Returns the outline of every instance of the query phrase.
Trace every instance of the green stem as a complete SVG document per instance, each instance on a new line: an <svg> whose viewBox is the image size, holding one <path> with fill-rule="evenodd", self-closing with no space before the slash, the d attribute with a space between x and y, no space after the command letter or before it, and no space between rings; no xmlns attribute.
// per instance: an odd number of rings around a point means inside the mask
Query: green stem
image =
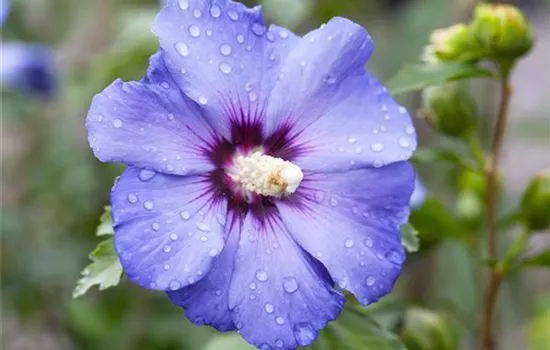
<svg viewBox="0 0 550 350"><path fill-rule="evenodd" d="M497 186L497 179L499 160L506 128L509 107L511 96L511 90L509 78L512 65L504 65L500 67L500 101L496 123L494 131L490 154L485 166L485 170L487 186L487 212L489 260L494 261L498 261L497 243L497 216L496 212ZM480 349L485 350L495 350L494 329L494 316L497 298L503 275L500 264L495 264L491 269L489 278L489 282L484 297L484 301L482 309L481 332L481 340Z"/></svg>
<svg viewBox="0 0 550 350"><path fill-rule="evenodd" d="M503 275L506 275L510 271L517 259L524 251L527 245L528 240L530 235L530 232L526 227L523 232L519 235L511 246L508 250L505 256L499 264L500 265L500 269Z"/></svg>

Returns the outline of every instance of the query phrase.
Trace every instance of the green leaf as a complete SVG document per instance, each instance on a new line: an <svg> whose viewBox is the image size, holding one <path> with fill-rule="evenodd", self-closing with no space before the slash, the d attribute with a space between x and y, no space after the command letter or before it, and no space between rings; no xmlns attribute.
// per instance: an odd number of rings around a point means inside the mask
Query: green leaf
<svg viewBox="0 0 550 350"><path fill-rule="evenodd" d="M522 265L526 267L539 267L550 268L550 250L546 250L541 253L528 257L524 259Z"/></svg>
<svg viewBox="0 0 550 350"><path fill-rule="evenodd" d="M420 241L418 237L418 231L409 223L402 225L400 230L401 232L401 242L404 248L410 253L416 253L419 249Z"/></svg>
<svg viewBox="0 0 550 350"><path fill-rule="evenodd" d="M454 63L421 64L406 66L387 82L387 86L390 92L395 95L422 89L429 86L442 84L448 81L465 79L475 77L494 77L495 75L492 71L480 68L475 64L452 62Z"/></svg>
<svg viewBox="0 0 550 350"><path fill-rule="evenodd" d="M112 221L111 213L111 209L110 205L105 207L105 212L101 215L100 219L100 223L97 228L96 233L97 236L112 235L114 235L114 231Z"/></svg>
<svg viewBox="0 0 550 350"><path fill-rule="evenodd" d="M455 164L459 166L473 170L473 166L462 158L464 157L451 150L439 149L432 149L421 148L416 150L414 154L412 159L413 163L420 164L430 164L434 162L447 162Z"/></svg>
<svg viewBox="0 0 550 350"><path fill-rule="evenodd" d="M73 292L73 298L77 298L83 295L94 285L99 285L99 290L103 290L118 285L122 275L122 268L120 264L119 259L114 248L114 238L112 237L99 243L89 256L92 261L81 273L82 277L77 283L77 285ZM104 212L100 218L100 223L96 231L97 236L114 235L112 224L111 209L107 206Z"/></svg>
<svg viewBox="0 0 550 350"><path fill-rule="evenodd" d="M338 319L332 322L320 333L318 339L308 348L314 350L328 350L332 349L353 350L357 349L370 350L405 350L405 347L397 335L382 327L374 320L368 309L349 303L347 303Z"/></svg>
<svg viewBox="0 0 550 350"><path fill-rule="evenodd" d="M529 327L529 336L530 342L532 346L531 349L534 350L548 350L550 342L550 332L548 331L550 328L550 295L546 295L539 298L541 299L537 301L537 310L536 314Z"/></svg>

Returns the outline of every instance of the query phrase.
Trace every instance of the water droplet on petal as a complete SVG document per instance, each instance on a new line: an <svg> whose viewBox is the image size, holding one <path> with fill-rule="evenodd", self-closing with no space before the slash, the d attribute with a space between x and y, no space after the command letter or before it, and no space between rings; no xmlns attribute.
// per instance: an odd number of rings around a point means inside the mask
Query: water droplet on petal
<svg viewBox="0 0 550 350"><path fill-rule="evenodd" d="M365 239L364 243L367 247L372 248L374 244L372 239L369 237Z"/></svg>
<svg viewBox="0 0 550 350"><path fill-rule="evenodd" d="M376 280L374 276L369 276L366 278L366 282L367 286L372 286L374 285Z"/></svg>
<svg viewBox="0 0 550 350"><path fill-rule="evenodd" d="M334 198L333 198L331 199L330 200L330 205L334 207L338 205L338 200Z"/></svg>
<svg viewBox="0 0 550 350"><path fill-rule="evenodd" d="M213 18L219 18L221 14L221 10L219 6L215 5L213 5L210 9L210 13Z"/></svg>
<svg viewBox="0 0 550 350"><path fill-rule="evenodd" d="M266 302L265 307L266 312L270 314L274 312L274 307L271 303L267 303Z"/></svg>
<svg viewBox="0 0 550 350"><path fill-rule="evenodd" d="M266 271L262 270L258 270L255 275L255 276L258 281L263 281L261 282L267 281L268 277L268 275Z"/></svg>
<svg viewBox="0 0 550 350"><path fill-rule="evenodd" d="M204 236L201 236L200 240L204 242L208 240L208 237Z"/></svg>
<svg viewBox="0 0 550 350"><path fill-rule="evenodd" d="M228 64L224 62L225 63L221 63L219 66L220 71L225 74L230 74L232 70L231 66Z"/></svg>
<svg viewBox="0 0 550 350"><path fill-rule="evenodd" d="M354 245L354 241L351 239L347 239L345 242L345 247L350 248L352 248Z"/></svg>
<svg viewBox="0 0 550 350"><path fill-rule="evenodd" d="M289 36L289 32L285 29L281 29L279 32L279 36L283 39L287 39Z"/></svg>
<svg viewBox="0 0 550 350"><path fill-rule="evenodd" d="M196 38L196 37L200 36L200 29L199 27L195 25L191 25L189 28L189 33L191 36Z"/></svg>
<svg viewBox="0 0 550 350"><path fill-rule="evenodd" d="M402 106L400 106L398 110L401 114L406 114L407 112L407 110Z"/></svg>
<svg viewBox="0 0 550 350"><path fill-rule="evenodd" d="M251 300L255 300L256 299L256 295L252 293L251 293L249 297Z"/></svg>
<svg viewBox="0 0 550 350"><path fill-rule="evenodd" d="M182 287L181 286L181 285L179 281L176 281L174 280L170 282L169 288L172 290L176 290Z"/></svg>
<svg viewBox="0 0 550 350"><path fill-rule="evenodd" d="M237 42L240 44L244 43L245 38L244 37L243 35L238 35L237 38Z"/></svg>
<svg viewBox="0 0 550 350"><path fill-rule="evenodd" d="M265 27L261 24L257 23L253 23L252 25L252 29L253 33L259 36L263 35L265 31Z"/></svg>
<svg viewBox="0 0 550 350"><path fill-rule="evenodd" d="M160 227L160 224L157 222L153 222L152 225L151 224L153 230L155 231L159 231Z"/></svg>
<svg viewBox="0 0 550 350"><path fill-rule="evenodd" d="M123 123L121 119L115 119L113 122L113 126L116 128L118 128L122 127Z"/></svg>
<svg viewBox="0 0 550 350"><path fill-rule="evenodd" d="M317 191L315 194L315 200L318 202L322 202L324 199L324 193L320 191Z"/></svg>
<svg viewBox="0 0 550 350"><path fill-rule="evenodd" d="M175 48L178 53L182 56L185 57L189 55L189 49L188 45L182 42L179 42L175 44ZM184 71L183 74L185 74Z"/></svg>
<svg viewBox="0 0 550 350"><path fill-rule="evenodd" d="M179 3L179 7L183 10L187 10L189 7L189 2L186 0L179 0L178 3Z"/></svg>
<svg viewBox="0 0 550 350"><path fill-rule="evenodd" d="M400 140L398 141L400 146L404 148L408 148L410 144L409 145L409 140L406 138L403 137L398 139Z"/></svg>
<svg viewBox="0 0 550 350"><path fill-rule="evenodd" d="M218 250L216 248L212 248L214 249L211 249L209 253L211 257L214 257L218 255Z"/></svg>
<svg viewBox="0 0 550 350"><path fill-rule="evenodd" d="M377 160L379 159L373 161L373 165L375 168L379 168L383 166L384 164L382 160Z"/></svg>
<svg viewBox="0 0 550 350"><path fill-rule="evenodd" d="M193 16L198 19L199 18L202 16L202 13L200 9L195 9L193 12Z"/></svg>
<svg viewBox="0 0 550 350"><path fill-rule="evenodd" d="M252 92L250 92L248 96L250 102L253 102L257 100L257 98L258 98L256 93Z"/></svg>
<svg viewBox="0 0 550 350"><path fill-rule="evenodd" d="M174 233L172 234L170 234L170 238L172 241L176 241L178 239L178 235Z"/></svg>
<svg viewBox="0 0 550 350"><path fill-rule="evenodd" d="M354 144L357 140L357 139L353 137L349 137L351 138L348 138L348 142L351 144Z"/></svg>
<svg viewBox="0 0 550 350"><path fill-rule="evenodd" d="M202 95L198 97L198 102L203 105L206 105L208 102L207 98L204 96Z"/></svg>
<svg viewBox="0 0 550 350"><path fill-rule="evenodd" d="M209 232L213 230L212 229L208 223L204 222L201 222L197 223L197 228L201 231L205 232Z"/></svg>
<svg viewBox="0 0 550 350"><path fill-rule="evenodd" d="M401 265L403 262L403 257L395 250L392 249L387 252L386 252L385 256L387 260L396 265Z"/></svg>
<svg viewBox="0 0 550 350"><path fill-rule="evenodd" d="M405 128L405 132L410 135L414 134L415 132L415 130L413 126L408 126Z"/></svg>
<svg viewBox="0 0 550 350"><path fill-rule="evenodd" d="M231 46L228 44L222 44L220 47L220 53L225 56L229 56L231 54L232 50Z"/></svg>
<svg viewBox="0 0 550 350"><path fill-rule="evenodd" d="M287 277L283 279L283 286L284 290L288 293L294 293L298 288L298 284L295 278L291 277Z"/></svg>
<svg viewBox="0 0 550 350"><path fill-rule="evenodd" d="M239 14L234 10L229 10L227 14L228 14L229 18L234 21L238 20L239 16Z"/></svg>
<svg viewBox="0 0 550 350"><path fill-rule="evenodd" d="M146 169L141 169L138 174L138 178L142 181L144 182L148 181L153 178L156 174L154 171Z"/></svg>
<svg viewBox="0 0 550 350"><path fill-rule="evenodd" d="M249 289L251 290L255 290L257 287L256 283L252 282L249 284Z"/></svg>
<svg viewBox="0 0 550 350"><path fill-rule="evenodd" d="M163 266L164 270L169 270L170 266L169 264L166 264Z"/></svg>
<svg viewBox="0 0 550 350"><path fill-rule="evenodd" d="M260 350L270 350L272 349L271 346L265 343L262 343L259 347Z"/></svg>
<svg viewBox="0 0 550 350"><path fill-rule="evenodd" d="M145 201L143 205L146 210L152 210L154 208L154 204L150 201Z"/></svg>
<svg viewBox="0 0 550 350"><path fill-rule="evenodd" d="M128 202L132 203L132 204L137 202L138 201L138 197L135 194L131 193L127 196Z"/></svg>
<svg viewBox="0 0 550 350"><path fill-rule="evenodd" d="M184 220L188 220L190 217L191 216L189 212L187 211L183 211L180 213L180 217Z"/></svg>
<svg viewBox="0 0 550 350"><path fill-rule="evenodd" d="M282 348L284 346L284 342L280 339L278 339L275 341L275 345L280 348Z"/></svg>
<svg viewBox="0 0 550 350"><path fill-rule="evenodd" d="M104 118L103 115L98 115L97 117L97 121L101 123L102 122Z"/></svg>
<svg viewBox="0 0 550 350"><path fill-rule="evenodd" d="M375 152L381 152L384 148L384 146L383 145L379 143L376 143L371 145L371 149Z"/></svg>
<svg viewBox="0 0 550 350"><path fill-rule="evenodd" d="M316 336L316 331L310 323L306 322L301 322L303 323L298 323L293 326L293 333L296 340L299 346L306 346L313 342Z"/></svg>
<svg viewBox="0 0 550 350"><path fill-rule="evenodd" d="M221 296L222 292L219 288L218 290L215 291L215 293L217 296Z"/></svg>
<svg viewBox="0 0 550 350"><path fill-rule="evenodd" d="M165 253L169 253L171 251L171 247L167 245L166 244L163 248L163 250Z"/></svg>
<svg viewBox="0 0 550 350"><path fill-rule="evenodd" d="M285 322L283 318L279 316L278 318L277 316L275 320L277 324L282 325L285 323Z"/></svg>

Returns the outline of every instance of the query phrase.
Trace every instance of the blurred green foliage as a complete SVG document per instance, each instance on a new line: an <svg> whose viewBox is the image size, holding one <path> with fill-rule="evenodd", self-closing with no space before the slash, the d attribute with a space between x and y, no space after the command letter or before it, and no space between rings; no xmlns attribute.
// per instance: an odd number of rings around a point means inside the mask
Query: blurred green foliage
<svg viewBox="0 0 550 350"><path fill-rule="evenodd" d="M84 120L92 96L116 79L133 80L143 76L150 56L159 45L148 29L160 5L154 0L14 0L11 14L2 33L3 40L20 40L45 43L54 47L61 70L61 88L52 101L35 101L14 92L2 91L2 242L1 251L3 342L7 349L90 349L137 350L168 349L242 350L251 348L235 334L220 334L207 327L195 327L188 322L180 309L173 306L163 294L145 291L123 280L119 287L102 292L91 291L84 297L72 301L71 294L81 269L89 263L86 257L103 237L93 236L113 183L122 166L99 164L87 144ZM456 179L464 177L465 170L481 175L476 160L467 157L465 148L431 134L419 123L422 148L415 156L414 161L432 194L421 207L412 210L411 222L418 232L418 238L412 228L406 230L405 241L409 251L418 250L417 237L421 242L419 252L410 256L401 282L393 296L365 309L349 304L339 320L329 325L311 349L470 349L479 313L480 280L484 280L481 239L485 228L480 218L483 199L476 186L458 186ZM376 50L369 68L382 78L393 76L400 67L410 66L388 83L395 93L403 93L456 78L490 76L489 71L467 63L449 63L430 67L408 63L417 62L430 33L438 28L469 17L474 1L412 0L408 1L364 0L307 0L294 7L292 1L264 0L267 20L289 26L301 34L337 15L349 17L367 27L376 42ZM517 278L506 285L501 304L504 326L529 325L529 337L534 350L550 349L548 299L542 298L531 314L529 301L533 292ZM548 251L525 258L522 264L548 267ZM92 260L104 253L114 262L110 243L104 243L91 255ZM402 95L413 111L419 107L419 95ZM96 235L110 235L108 216ZM109 284L117 284L120 271L116 267ZM506 225L513 227L518 224L512 214ZM529 139L540 129L524 132ZM512 306L511 300L526 300ZM490 96L485 90L478 99ZM92 267L88 277L99 271ZM254 6L258 1L243 1ZM526 310L520 314L517 304ZM86 281L83 288L95 281ZM47 335L49 342L41 341Z"/></svg>

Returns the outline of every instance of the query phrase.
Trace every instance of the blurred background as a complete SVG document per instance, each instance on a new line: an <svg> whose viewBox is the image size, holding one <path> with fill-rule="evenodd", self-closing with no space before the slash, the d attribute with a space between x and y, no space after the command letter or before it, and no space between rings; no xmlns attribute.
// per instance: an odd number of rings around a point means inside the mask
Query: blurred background
<svg viewBox="0 0 550 350"><path fill-rule="evenodd" d="M160 6L157 0L13 0L9 8L2 0L1 97L1 209L2 345L5 350L111 349L116 350L177 349L239 350L248 348L237 338L227 338L206 327L193 327L162 293L147 292L125 281L120 286L100 293L95 289L80 299L72 300L71 293L89 254L99 241L94 233L114 179L122 170L121 166L101 164L93 156L87 142L84 120L92 97L118 77L128 80L138 79L145 73L148 57L157 50L157 41L148 29ZM336 15L348 17L366 27L374 38L377 49L368 67L384 82L406 63L417 61L432 30L469 19L475 0L265 0L244 2L248 5L263 4L266 19L303 34ZM473 325L478 319L480 288L486 272L468 244L438 240L449 228L420 212L412 216L423 240L420 252L410 257L394 293L381 304L380 309L398 299L408 305L435 308L449 314L454 339L448 349L473 349ZM537 172L550 166L550 1L516 0L515 4L521 7L533 23L537 39L535 48L520 64L513 77L514 92L512 112L503 161L505 198L501 204L504 209L516 203L529 179ZM550 274L546 271L531 270L525 274L514 276L503 288L499 302L499 341L504 349L525 349L536 331L550 333ZM452 166L423 162L417 168L428 190L428 200L435 192L449 211L458 215L476 205L456 202L457 180L460 176ZM483 109L485 133L491 123L497 96L491 82L475 81L470 85ZM426 147L447 142L430 131L422 121L417 121L420 145ZM529 247L534 251L550 246L549 235L534 235ZM421 106L421 94L410 94L399 98L413 111ZM399 333L407 321L402 312L387 323ZM532 323L538 317L546 317L546 323ZM502 244L507 246L509 237L503 237Z"/></svg>

